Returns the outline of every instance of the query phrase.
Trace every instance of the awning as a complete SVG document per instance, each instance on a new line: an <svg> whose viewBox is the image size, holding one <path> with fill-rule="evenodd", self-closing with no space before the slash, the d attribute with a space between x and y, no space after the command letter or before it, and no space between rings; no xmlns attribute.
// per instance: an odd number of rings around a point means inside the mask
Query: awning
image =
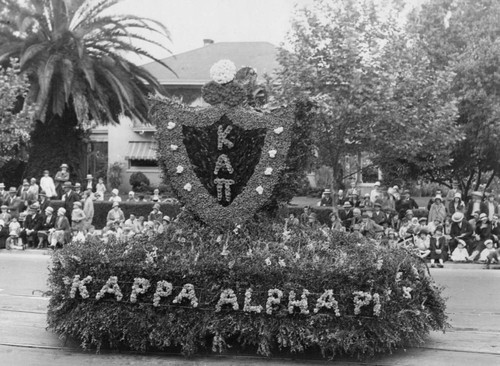
<svg viewBox="0 0 500 366"><path fill-rule="evenodd" d="M157 160L157 146L155 142L129 142L128 152L127 157L128 159L141 160Z"/></svg>

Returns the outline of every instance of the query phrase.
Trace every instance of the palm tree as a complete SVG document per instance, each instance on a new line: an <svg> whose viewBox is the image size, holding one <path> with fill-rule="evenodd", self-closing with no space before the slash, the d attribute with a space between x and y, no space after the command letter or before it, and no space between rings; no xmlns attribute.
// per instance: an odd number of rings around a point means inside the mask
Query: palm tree
<svg viewBox="0 0 500 366"><path fill-rule="evenodd" d="M163 44L152 40L154 33L167 43L169 39L169 32L160 22L131 15L113 15L111 8L122 0L27 0L23 2L16 0L0 0L0 64L13 57L20 59L21 71L28 75L31 86L28 96L38 107L36 115L37 121L32 137L32 146L28 168L28 175L39 175L44 168L55 169L65 159L78 172L81 159L83 130L91 120L101 124L119 123L118 115L122 114L144 121L147 117L148 107L147 94L161 88L158 82L149 72L129 61L126 56L131 53L152 59L169 68L139 45L156 45L169 53Z"/></svg>

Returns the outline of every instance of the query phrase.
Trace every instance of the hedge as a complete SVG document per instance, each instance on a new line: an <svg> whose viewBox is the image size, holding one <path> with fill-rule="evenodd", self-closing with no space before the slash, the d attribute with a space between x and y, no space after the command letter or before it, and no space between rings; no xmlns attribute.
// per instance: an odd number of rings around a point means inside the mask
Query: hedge
<svg viewBox="0 0 500 366"><path fill-rule="evenodd" d="M147 219L147 217L152 210L154 203L152 202L121 202L120 207L124 213L126 219L133 213L136 217L143 216ZM94 216L92 224L94 225L96 229L102 229L106 224L106 218L108 213L112 208L112 202L106 201L94 201ZM180 211L180 206L167 203L160 203L160 211L165 215L167 215L172 218L175 218ZM50 204L55 210L64 206L64 202L60 200L52 200Z"/></svg>

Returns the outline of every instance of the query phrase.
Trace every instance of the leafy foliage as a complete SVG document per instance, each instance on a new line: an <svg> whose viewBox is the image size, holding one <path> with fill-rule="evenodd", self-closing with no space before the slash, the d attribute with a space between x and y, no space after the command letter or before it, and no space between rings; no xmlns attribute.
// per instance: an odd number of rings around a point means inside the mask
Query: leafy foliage
<svg viewBox="0 0 500 366"><path fill-rule="evenodd" d="M135 172L130 175L129 182L132 187L132 190L136 192L143 191L149 188L150 184L149 180L145 174L141 172Z"/></svg>
<svg viewBox="0 0 500 366"><path fill-rule="evenodd" d="M443 330L447 327L444 301L422 262L410 253L403 250L391 250L366 243L361 244L348 234L301 228L288 229L267 219L249 224L235 232L221 232L189 220L183 223L174 223L163 236L134 238L130 243L114 242L107 244L90 242L71 244L54 254L49 281L52 293L48 316L49 328L62 336L77 337L85 348L95 347L128 348L144 352L150 350L179 350L186 355L208 351L221 352L236 346L267 356L279 350L294 352L320 351L324 358L345 354L361 358L407 346L421 344L429 330ZM252 287L252 304L265 306L269 289L278 288L286 294L270 315L231 310L228 304L219 312L214 311L223 289L233 289L236 295L239 309L243 309L244 293ZM309 290L308 303L309 315L298 314L298 308L289 314L287 298L291 290L300 294L304 288ZM97 302L94 297L110 276L117 276L124 298L119 302L111 295ZM339 306L340 316L336 316L333 310L312 311L324 289L332 289ZM76 276L92 276L92 282L86 285L91 298L70 297L71 280ZM193 284L199 307L193 308L188 302L177 304L171 302L184 284ZM374 302L362 307L357 315L354 302L356 290L381 297L378 317ZM166 280L173 284L173 294L162 299L158 307L153 307L153 296L157 281ZM153 287L132 303L129 299L134 278L147 278Z"/></svg>
<svg viewBox="0 0 500 366"><path fill-rule="evenodd" d="M107 175L111 188L119 188L122 182L123 164L122 164L118 162L113 162L115 163L110 164L108 169L108 173Z"/></svg>
<svg viewBox="0 0 500 366"><path fill-rule="evenodd" d="M1 143L0 148L0 167L13 158L22 159L26 158L23 153L29 140L29 134L32 124L32 119L35 108L33 105L24 102L27 93L29 89L29 84L26 75L21 75L19 62L14 59L10 61L11 67L4 68L0 67L0 139Z"/></svg>
<svg viewBox="0 0 500 366"><path fill-rule="evenodd" d="M435 165L445 164L450 145L460 137L454 126L456 111L455 101L449 95L449 81L452 75L448 70L431 70L429 58L421 57L418 39L411 38L400 29L396 21L396 15L386 10L390 14L384 18L376 2L368 0L331 2L316 0L312 5L301 10L293 21L289 41L292 51L283 49L279 52L278 59L282 67L275 84L274 93L278 99L289 101L301 96L312 99L317 105L314 134L321 163L333 168L334 181L339 185L342 178L339 162L346 153L366 151L378 154L402 156L411 161L417 161L417 157L423 155Z"/></svg>

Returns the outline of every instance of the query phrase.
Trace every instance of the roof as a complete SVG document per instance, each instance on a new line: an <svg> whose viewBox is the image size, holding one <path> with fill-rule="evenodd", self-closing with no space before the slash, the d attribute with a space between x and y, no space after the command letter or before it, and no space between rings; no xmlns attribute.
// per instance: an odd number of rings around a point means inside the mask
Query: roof
<svg viewBox="0 0 500 366"><path fill-rule="evenodd" d="M203 85L210 80L209 70L213 64L222 59L228 59L232 61L238 69L245 66L254 67L261 78L264 73L272 74L275 69L279 67L277 60L277 48L269 42L223 42L219 43L215 43L190 51L166 58L161 60L174 70L178 74L176 75L157 62L148 63L142 66L157 78L162 85Z"/></svg>

